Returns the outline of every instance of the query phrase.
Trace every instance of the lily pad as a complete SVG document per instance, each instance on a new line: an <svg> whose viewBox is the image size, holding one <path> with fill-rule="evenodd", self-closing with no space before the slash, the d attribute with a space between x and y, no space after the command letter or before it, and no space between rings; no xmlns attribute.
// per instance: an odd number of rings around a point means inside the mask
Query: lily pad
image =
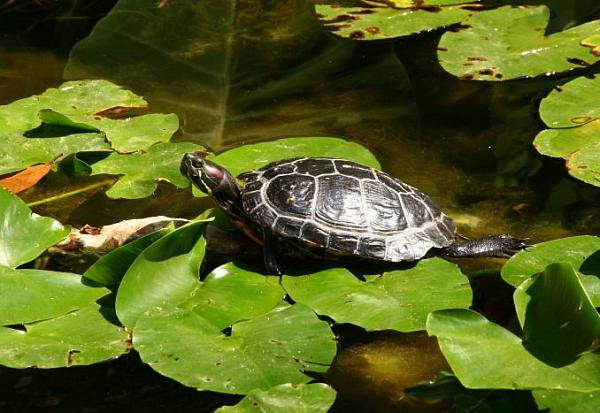
<svg viewBox="0 0 600 413"><path fill-rule="evenodd" d="M44 321L24 325L24 330L5 327L0 327L0 364L13 368L51 368L66 367L91 364L116 357L129 351L130 345L127 335L123 329L113 324L106 319L107 309L101 309L97 304L92 303L76 311Z"/></svg>
<svg viewBox="0 0 600 413"><path fill-rule="evenodd" d="M112 198L123 198L132 199L143 198L151 195L157 187L159 180L167 181L180 188L188 186L189 182L179 172L180 161L184 153L204 150L201 146L187 142L178 143L160 143L150 147L146 153L138 154L124 154L112 153L107 157L92 165L92 175L103 174L124 175L105 193Z"/></svg>
<svg viewBox="0 0 600 413"><path fill-rule="evenodd" d="M597 102L597 97L600 93L600 78L596 77L592 78L579 77L561 86L558 86L543 99L540 105L540 115L545 124L551 128L541 131L534 140L534 145L539 152L548 156L565 158L568 171L571 175L583 181L596 186L600 186L600 106Z"/></svg>
<svg viewBox="0 0 600 413"><path fill-rule="evenodd" d="M31 211L20 198L14 195L4 188L0 186L0 216L2 216L2 223L0 227L0 266L15 267L28 262L34 259L49 247L64 239L71 232L68 228L51 218L32 215Z"/></svg>
<svg viewBox="0 0 600 413"><path fill-rule="evenodd" d="M366 148L358 143L339 138L327 137L298 137L281 139L253 144L245 145L226 151L213 157L213 161L227 168L234 177L241 173L261 168L269 163L286 158L309 157L328 157L345 159L376 168L380 168L380 164L373 154Z"/></svg>
<svg viewBox="0 0 600 413"><path fill-rule="evenodd" d="M282 302L280 306L266 314L233 324L230 334L222 332L227 326L207 325L203 322L204 317L201 304L192 311L182 310L161 315L154 314L140 318L134 332L134 346L139 352L143 360L159 372L184 384L198 389L238 394L245 394L256 389L266 390L274 386L285 383L300 384L312 380L304 371L325 372L336 353L334 337L326 322L318 319L312 310L305 306L298 304L291 306ZM261 300L261 296L255 295L254 299Z"/></svg>
<svg viewBox="0 0 600 413"><path fill-rule="evenodd" d="M580 354L589 349L593 341L600 336L600 316L594 307L586 293L576 272L570 264L556 263L548 266L544 271L525 281L515 290L514 299L520 323L523 329L523 342L527 350L546 363L556 367L562 367L575 361Z"/></svg>
<svg viewBox="0 0 600 413"><path fill-rule="evenodd" d="M336 395L335 391L329 386L323 383L314 383L312 384L300 384L298 385L286 384L279 385L267 390L254 390L250 392L235 406L225 406L216 410L215 413L324 413L328 412L335 399Z"/></svg>
<svg viewBox="0 0 600 413"><path fill-rule="evenodd" d="M429 334L437 337L442 351L452 369L463 385L469 388L510 389L555 389L590 392L600 390L600 355L593 353L585 353L573 363L559 368L548 365L531 354L523 345L520 338L500 326L489 321L479 314L470 310L456 309L436 311L430 314L427 323L427 330Z"/></svg>
<svg viewBox="0 0 600 413"><path fill-rule="evenodd" d="M473 13L472 9L477 7L476 2L466 2L462 0L369 0L364 2L370 7L341 7L337 5L331 5L319 4L315 6L316 13L323 26L337 36L354 40L375 40L402 37L434 30L463 22L469 18Z"/></svg>
<svg viewBox="0 0 600 413"><path fill-rule="evenodd" d="M580 44L582 40L600 32L598 21L593 21L559 32L546 36L545 31L550 15L549 9L545 6L522 6L516 7L507 6L496 9L472 13L468 20L461 22L468 27L454 32L447 32L442 36L438 48L438 59L445 70L462 79L483 80L490 80L494 81L553 74L588 66L598 61L600 57L590 54L588 50Z"/></svg>
<svg viewBox="0 0 600 413"><path fill-rule="evenodd" d="M173 230L172 225L158 231L151 233L111 251L107 254L101 257L91 266L87 269L83 275L86 279L91 280L101 285L109 287L118 285L125 274L131 265L140 254L148 247L156 241L166 235Z"/></svg>
<svg viewBox="0 0 600 413"><path fill-rule="evenodd" d="M313 1L301 0L262 3L257 10L254 5L228 0L204 3L193 0L158 3L152 0L120 0L111 11L96 24L92 33L73 47L64 78L107 78L138 91L150 100L156 111L177 113L182 121L182 130L187 138L217 150L239 144L288 136L308 136L340 134L367 121L393 121L395 125L414 125L415 105L406 73L391 47L372 52L369 59L350 42L338 42L324 32L314 18ZM355 66L357 58L361 58L361 67L349 72L348 67Z"/></svg>
<svg viewBox="0 0 600 413"><path fill-rule="evenodd" d="M508 260L501 269L502 278L511 285L517 286L533 275L544 271L548 265L558 262L569 263L578 271L582 283L596 308L600 306L600 237L584 235L559 239L540 243L524 251L519 252Z"/></svg>
<svg viewBox="0 0 600 413"><path fill-rule="evenodd" d="M600 392L578 392L558 390L534 390L533 395L537 404L540 409L550 409L551 412L570 413L596 413L600 404Z"/></svg>
<svg viewBox="0 0 600 413"><path fill-rule="evenodd" d="M139 110L147 107L146 101L142 98L127 90L106 80L79 80L66 82L57 88L50 88L40 95L36 95L13 102L7 105L0 106L0 131L4 134L19 132L23 133L41 125L42 121L38 115L41 110L48 109L66 116L83 114L96 115L117 108L121 110L126 108Z"/></svg>
<svg viewBox="0 0 600 413"><path fill-rule="evenodd" d="M155 143L162 142L168 142L179 128L179 120L175 114L149 114L119 119L114 119L86 113L65 115L52 110L41 110L40 117L44 123L103 132L114 150L121 152L132 152L140 150L146 150Z"/></svg>
<svg viewBox="0 0 600 413"><path fill-rule="evenodd" d="M433 258L418 262L413 268L387 272L383 276L365 281L361 281L345 268L335 268L304 276L285 276L282 282L285 289L294 301L302 303L314 309L318 314L327 316L340 323L351 323L369 330L393 329L405 332L423 330L428 313L440 309L470 307L472 295L468 280L460 271L456 265L439 258Z"/></svg>
<svg viewBox="0 0 600 413"><path fill-rule="evenodd" d="M0 266L0 325L24 324L51 318L74 311L88 304L109 293L107 289L88 286L83 284L80 275L70 273L27 269L16 270Z"/></svg>
<svg viewBox="0 0 600 413"><path fill-rule="evenodd" d="M132 328L141 315L149 311L173 307L188 298L190 293L197 284L200 265L204 257L205 247L205 240L203 235L206 222L198 221L183 226L171 232L148 246L133 262L124 275L117 293L115 308L120 321L127 327Z"/></svg>

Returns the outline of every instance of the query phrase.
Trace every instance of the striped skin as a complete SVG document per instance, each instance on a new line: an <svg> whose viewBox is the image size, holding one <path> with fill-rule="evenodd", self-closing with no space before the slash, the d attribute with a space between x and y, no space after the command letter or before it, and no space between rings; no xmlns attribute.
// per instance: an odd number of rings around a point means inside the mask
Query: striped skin
<svg viewBox="0 0 600 413"><path fill-rule="evenodd" d="M347 256L393 262L418 260L432 248L442 248L454 243L455 225L426 194L383 172L345 160L325 158L301 158L275 162L258 170L245 173L238 177L245 183L242 192L243 208L249 219L276 236L313 252L318 250L321 255L340 257Z"/></svg>

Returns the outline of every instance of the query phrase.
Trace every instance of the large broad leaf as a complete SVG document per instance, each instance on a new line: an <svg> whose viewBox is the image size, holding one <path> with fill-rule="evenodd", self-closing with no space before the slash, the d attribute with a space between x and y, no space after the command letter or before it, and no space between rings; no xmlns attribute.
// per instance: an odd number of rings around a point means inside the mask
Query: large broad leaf
<svg viewBox="0 0 600 413"><path fill-rule="evenodd" d="M455 265L439 258L419 261L413 268L387 272L383 276L362 282L349 271L341 268L332 269L304 276L284 276L283 286L293 299L314 309L318 314L327 316L340 323L351 323L369 330L393 329L406 332L424 329L428 313L439 309L452 308L466 308L471 304L472 296L468 280Z"/></svg>
<svg viewBox="0 0 600 413"><path fill-rule="evenodd" d="M374 40L401 37L437 29L462 22L468 19L473 13L472 9L477 7L476 0L465 5L460 3L468 3L462 0L399 0L395 1L383 0L370 0L365 2L368 7L341 7L337 5L316 5L315 9L320 22L336 36L357 40Z"/></svg>
<svg viewBox="0 0 600 413"><path fill-rule="evenodd" d="M314 383L312 384L300 384L298 385L286 384L279 385L267 390L254 390L250 392L235 406L225 406L216 410L215 413L324 413L328 412L335 399L336 395L335 391L328 385L321 383Z"/></svg>
<svg viewBox="0 0 600 413"><path fill-rule="evenodd" d="M336 348L333 335L326 322L319 320L309 308L299 304L291 306L283 304L267 314L234 324L229 335L222 332L227 326L207 325L204 321L203 307L200 303L193 312L184 310L163 315L157 314L140 318L134 332L134 347L140 352L141 358L162 374L198 389L240 394L244 394L256 389L265 390L277 385L287 383L300 384L312 380L303 371L325 372L335 354ZM254 299L261 301L260 296L256 295Z"/></svg>
<svg viewBox="0 0 600 413"><path fill-rule="evenodd" d="M104 288L96 288L82 284L81 276L70 273L36 270L16 270L0 266L0 325L24 324L52 318L78 309L111 292Z"/></svg>
<svg viewBox="0 0 600 413"><path fill-rule="evenodd" d="M462 79L485 80L503 80L557 73L587 66L599 61L599 57L590 53L589 49L582 46L580 41L600 32L598 21L594 21L546 36L544 32L550 16L549 10L546 6L532 7L523 6L517 7L506 6L493 10L472 13L468 20L462 22L468 27L454 32L448 32L443 35L438 47L438 58L443 68L452 74Z"/></svg>
<svg viewBox="0 0 600 413"><path fill-rule="evenodd" d="M570 264L558 263L549 265L544 272L528 279L515 290L514 299L520 323L523 329L523 342L528 351L548 364L559 367L572 363L583 352L589 349L593 341L600 336L600 316L594 307L586 293L576 272Z"/></svg>
<svg viewBox="0 0 600 413"><path fill-rule="evenodd" d="M314 18L311 0L297 0L282 2L221 0L209 1L181 0L177 2L157 2L153 0L120 0L108 15L97 23L92 33L73 48L65 72L65 78L81 78L98 77L110 79L142 93L151 101L156 111L178 113L186 137L216 150L243 142L263 140L284 136L313 136L346 133L369 121L377 122L403 119L399 126L414 125L415 108L408 80L401 64L388 46L377 50L357 53L354 44L336 41L323 32Z"/></svg>
<svg viewBox="0 0 600 413"><path fill-rule="evenodd" d="M22 200L4 188L0 186L0 214L2 220L0 224L0 266L16 267L34 259L49 247L64 239L70 232L69 228L50 218L31 215L31 211Z"/></svg>
<svg viewBox="0 0 600 413"><path fill-rule="evenodd" d="M328 157L346 159L375 168L380 168L380 164L372 153L366 148L358 143L339 138L327 137L298 137L281 139L253 144L245 145L226 151L212 158L213 161L227 168L235 176L241 173L260 168L271 162L287 158L306 157Z"/></svg>
<svg viewBox="0 0 600 413"><path fill-rule="evenodd" d="M427 323L427 330L430 335L437 336L441 349L452 369L463 385L469 388L512 389L555 389L579 391L596 391L600 389L600 355L593 353L584 354L573 363L560 368L552 367L533 356L523 345L520 338L507 330L489 321L475 311L456 309L458 310L442 310L430 314Z"/></svg>
<svg viewBox="0 0 600 413"><path fill-rule="evenodd" d="M505 263L501 271L502 278L513 286L517 286L531 276L544 271L547 266L553 263L560 262L571 264L580 274L581 281L595 306L600 307L600 237L583 235L543 242L518 253Z"/></svg>
<svg viewBox="0 0 600 413"><path fill-rule="evenodd" d="M597 413L600 402L600 392L577 392L557 390L534 390L533 395L539 408L542 409L549 409L553 413Z"/></svg>
<svg viewBox="0 0 600 413"><path fill-rule="evenodd" d="M540 103L540 115L547 126L551 128L541 132L535 137L534 145L539 152L545 155L564 158L570 174L583 181L600 187L600 106L597 98L600 94L600 77L593 78L579 77L555 89Z"/></svg>
<svg viewBox="0 0 600 413"><path fill-rule="evenodd" d="M190 293L198 283L199 269L204 256L205 248L205 241L204 236L205 222L199 221L181 227L156 241L144 250L135 260L124 275L117 293L116 304L116 310L120 321L129 328L133 327L138 319L143 313L154 310L172 307L188 298Z"/></svg>
<svg viewBox="0 0 600 413"><path fill-rule="evenodd" d="M106 309L101 309L97 304L92 303L76 311L45 321L25 325L23 330L4 327L0 327L0 364L14 368L53 368L92 364L118 356L129 351L130 345L127 335L124 330L108 321L105 316L111 312Z"/></svg>
<svg viewBox="0 0 600 413"><path fill-rule="evenodd" d="M151 233L111 251L99 259L91 266L87 269L83 275L87 279L108 287L118 285L131 265L135 260L146 248L165 235L172 231L173 227L169 226L158 231Z"/></svg>
<svg viewBox="0 0 600 413"><path fill-rule="evenodd" d="M180 188L188 186L189 182L179 171L180 162L184 153L202 150L201 146L188 142L179 143L160 143L150 147L147 153L135 154L123 154L113 153L104 159L92 165L92 174L107 174L124 175L105 193L112 198L124 198L131 199L142 198L152 195L158 185L158 181L167 181Z"/></svg>

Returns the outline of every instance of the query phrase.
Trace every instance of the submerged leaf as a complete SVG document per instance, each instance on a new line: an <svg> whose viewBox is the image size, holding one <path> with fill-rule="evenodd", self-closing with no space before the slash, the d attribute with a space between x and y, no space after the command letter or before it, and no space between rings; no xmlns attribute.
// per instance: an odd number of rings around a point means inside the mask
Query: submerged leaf
<svg viewBox="0 0 600 413"><path fill-rule="evenodd" d="M122 198L133 199L142 198L152 195L158 185L158 180L167 181L180 188L187 187L189 183L186 178L182 176L179 170L181 159L184 153L202 150L201 146L187 142L177 143L160 143L150 147L146 153L138 154L123 154L113 153L92 165L92 175L105 174L124 175L105 193L111 198Z"/></svg>
<svg viewBox="0 0 600 413"><path fill-rule="evenodd" d="M49 247L62 240L69 234L70 230L51 218L34 215L21 199L14 195L4 188L0 188L0 224L0 266L15 267L28 262L34 259Z"/></svg>
<svg viewBox="0 0 600 413"><path fill-rule="evenodd" d="M424 330L427 314L438 309L468 307L472 299L468 280L455 265L439 258L433 258L418 262L414 268L387 272L383 276L367 281L361 281L346 269L336 268L304 276L285 276L282 281L284 287L293 300L307 305L315 310L318 314L327 316L339 323L351 323L369 330L393 329L405 332Z"/></svg>
<svg viewBox="0 0 600 413"><path fill-rule="evenodd" d="M288 384L284 384L276 386L267 390L254 390L248 393L239 403L234 406L225 406L216 410L215 413L324 413L328 412L335 399L336 395L335 391L329 386L323 383L313 383L296 385Z"/></svg>
<svg viewBox="0 0 600 413"><path fill-rule="evenodd" d="M283 136L311 136L340 134L369 120L374 121L403 119L401 125L414 124L415 107L408 80L401 63L390 48L369 52L371 58L365 59L364 50L358 54L354 45L347 42L338 42L326 35L315 20L311 0L295 0L283 2L241 2L233 0L158 2L151 0L120 0L112 10L96 24L92 33L73 47L65 73L65 78L99 77L111 79L142 93L151 101L155 110L177 113L182 121L182 128L187 138L217 150L243 142L261 141Z"/></svg>
<svg viewBox="0 0 600 413"><path fill-rule="evenodd" d="M523 345L520 338L500 326L489 321L475 311L458 309L435 311L428 316L427 329L429 334L437 337L442 351L452 369L463 385L469 388L508 389L557 389L590 392L600 390L600 355L593 353L587 353L578 358L574 363L558 368L549 365L534 357Z"/></svg>

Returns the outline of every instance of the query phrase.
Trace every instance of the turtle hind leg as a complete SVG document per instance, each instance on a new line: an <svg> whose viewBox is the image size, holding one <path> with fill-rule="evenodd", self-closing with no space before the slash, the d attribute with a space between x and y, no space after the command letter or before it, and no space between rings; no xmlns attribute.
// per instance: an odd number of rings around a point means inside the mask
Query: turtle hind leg
<svg viewBox="0 0 600 413"><path fill-rule="evenodd" d="M501 234L499 235L491 236L473 240L463 241L456 241L448 247L441 249L441 255L448 257L491 257L508 258L529 246L521 239L514 238L507 234Z"/></svg>
<svg viewBox="0 0 600 413"><path fill-rule="evenodd" d="M276 241L272 235L273 234L263 233L263 256L265 268L268 274L281 276L283 274L277 262L277 258L275 250L276 246Z"/></svg>

